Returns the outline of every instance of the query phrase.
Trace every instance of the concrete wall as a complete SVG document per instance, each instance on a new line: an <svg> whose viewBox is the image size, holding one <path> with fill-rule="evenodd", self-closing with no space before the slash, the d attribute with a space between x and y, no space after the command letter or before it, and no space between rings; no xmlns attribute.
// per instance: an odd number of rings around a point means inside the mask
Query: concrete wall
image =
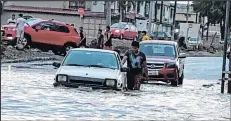
<svg viewBox="0 0 231 121"><path fill-rule="evenodd" d="M6 6L12 5L19 6L28 6L37 7L58 8L63 8L68 9L69 7L69 1L7 1L5 5ZM86 10L89 10L95 12L104 12L104 1L86 1ZM116 11L117 13L119 8L118 3L118 2L112 2L111 9L115 9Z"/></svg>
<svg viewBox="0 0 231 121"><path fill-rule="evenodd" d="M88 37L96 37L97 35L98 29L102 29L104 31L106 28L106 21L105 19L97 18L85 18L83 23L84 27L83 25L85 31L88 35Z"/></svg>
<svg viewBox="0 0 231 121"><path fill-rule="evenodd" d="M162 19L163 23L165 18L166 19L168 20L166 22L172 23L173 19L173 17L172 19L170 15L171 11L170 2L168 1L164 1L163 4L163 9L162 13L163 11L162 16L163 16ZM161 5L159 7L159 9L157 9L157 19L159 20L160 19L161 9ZM161 4L161 1L157 1L158 5L159 4ZM155 7L153 7L153 11L154 11L155 11ZM154 14L153 17L154 20L155 16ZM155 13L156 12L153 12L153 14Z"/></svg>
<svg viewBox="0 0 231 121"><path fill-rule="evenodd" d="M187 8L187 4L177 4L176 14L177 13L187 13ZM193 6L189 5L189 11L188 12L190 13L194 13Z"/></svg>
<svg viewBox="0 0 231 121"><path fill-rule="evenodd" d="M177 13L176 16L176 21L186 21L186 17L185 14L181 13ZM196 14L191 14L188 19L188 21L192 21L196 22ZM199 19L199 18L198 17L198 19Z"/></svg>
<svg viewBox="0 0 231 121"><path fill-rule="evenodd" d="M91 11L98 12L104 12L104 1L88 1L90 2L89 5L91 2ZM95 4L94 5L94 3L95 3Z"/></svg>
<svg viewBox="0 0 231 121"><path fill-rule="evenodd" d="M40 13L32 13L20 12L16 12L4 11L1 17L1 23L2 25L6 24L8 19L10 18L12 14L16 14L16 16L20 13L24 14L25 15L31 15L36 18L40 18L48 20L50 19L54 19L58 21L64 22L70 24L74 24L76 28L78 28L82 25L81 24L79 16L65 15L48 14ZM99 28L100 28L104 30L106 26L105 23L106 23L104 18L84 18L83 25L85 26L83 26L86 32L88 37L92 37L96 36L96 34Z"/></svg>
<svg viewBox="0 0 231 121"><path fill-rule="evenodd" d="M158 25L154 23L152 23L152 28L151 26L152 31L158 31L169 32L171 35L171 27L167 26L163 25L165 24L160 24Z"/></svg>

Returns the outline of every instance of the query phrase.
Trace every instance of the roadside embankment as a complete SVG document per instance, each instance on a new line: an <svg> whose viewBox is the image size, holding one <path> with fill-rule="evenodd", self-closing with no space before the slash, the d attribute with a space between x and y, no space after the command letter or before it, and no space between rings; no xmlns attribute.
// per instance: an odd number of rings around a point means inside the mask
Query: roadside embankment
<svg viewBox="0 0 231 121"><path fill-rule="evenodd" d="M22 62L33 61L57 60L62 60L63 58L63 56L54 55L51 51L47 52L43 52L38 49L30 49L18 50L15 48L11 46L6 46L8 45L1 44L1 62L4 63ZM182 52L186 54L187 57L218 57L223 55L223 51L219 50L218 51L208 52L207 50L197 51L182 50ZM132 41L126 40L117 40L117 39L113 41L114 48L119 49L120 49L121 53L125 53L129 48ZM89 39L88 41L90 41Z"/></svg>

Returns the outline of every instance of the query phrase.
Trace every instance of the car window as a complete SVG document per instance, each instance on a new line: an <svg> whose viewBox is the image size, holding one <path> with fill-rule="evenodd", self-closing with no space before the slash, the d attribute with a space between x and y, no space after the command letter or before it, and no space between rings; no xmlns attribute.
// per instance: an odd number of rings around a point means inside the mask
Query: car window
<svg viewBox="0 0 231 121"><path fill-rule="evenodd" d="M120 65L121 65L121 59L119 55L116 55Z"/></svg>
<svg viewBox="0 0 231 121"><path fill-rule="evenodd" d="M27 20L33 18L32 16L27 15L25 16L22 17Z"/></svg>
<svg viewBox="0 0 231 121"><path fill-rule="evenodd" d="M120 23L116 23L112 25L111 24L111 28L124 28L125 24Z"/></svg>
<svg viewBox="0 0 231 121"><path fill-rule="evenodd" d="M153 44L148 43L146 44L141 44L140 49L140 51L144 53L147 56L163 56L172 57L176 57L176 49L174 45L167 44L163 44L151 43Z"/></svg>
<svg viewBox="0 0 231 121"><path fill-rule="evenodd" d="M132 25L131 26L130 32L131 31L136 31L136 27Z"/></svg>
<svg viewBox="0 0 231 121"><path fill-rule="evenodd" d="M78 35L78 32L75 27L74 30Z"/></svg>
<svg viewBox="0 0 231 121"><path fill-rule="evenodd" d="M60 25L58 27L57 25L57 30L58 32L69 33L70 32L68 27Z"/></svg>
<svg viewBox="0 0 231 121"><path fill-rule="evenodd" d="M158 37L165 37L165 36L164 32L158 32L157 38Z"/></svg>
<svg viewBox="0 0 231 121"><path fill-rule="evenodd" d="M42 31L43 30L52 31L57 31L57 28L55 24L51 22L42 22L40 23L34 27L32 28L40 27Z"/></svg>
<svg viewBox="0 0 231 121"><path fill-rule="evenodd" d="M40 20L42 19L28 19L27 21L26 19L26 24L25 25L33 26L34 25L42 21Z"/></svg>
<svg viewBox="0 0 231 121"><path fill-rule="evenodd" d="M125 28L129 28L126 30L130 30L130 25L125 25L124 29Z"/></svg>
<svg viewBox="0 0 231 121"><path fill-rule="evenodd" d="M154 37L165 37L165 36L164 32L153 32Z"/></svg>
<svg viewBox="0 0 231 121"><path fill-rule="evenodd" d="M97 66L101 66L106 68L117 69L119 68L119 63L117 59L115 54L113 53L99 52L93 51L89 51L82 50L78 51L72 51L69 53L64 61L63 65L65 66L72 65L77 65L88 66L92 65Z"/></svg>
<svg viewBox="0 0 231 121"><path fill-rule="evenodd" d="M165 31L166 37L171 37L170 33L166 32Z"/></svg>

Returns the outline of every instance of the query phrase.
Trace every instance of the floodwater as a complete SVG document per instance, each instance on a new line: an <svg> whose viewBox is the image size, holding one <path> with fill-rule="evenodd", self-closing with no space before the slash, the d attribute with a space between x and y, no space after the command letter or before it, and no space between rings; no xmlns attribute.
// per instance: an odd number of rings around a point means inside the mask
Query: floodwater
<svg viewBox="0 0 231 121"><path fill-rule="evenodd" d="M56 70L50 65L53 62L41 62L19 63L11 64L11 69L7 68L9 64L3 64L1 70L1 86L2 90L1 105L1 115L3 120L34 120L38 119L45 120L55 119L60 120L66 119L71 120L81 120L85 119L92 120L102 119L106 120L111 119L122 120L126 119L159 120L176 120L180 119L201 120L229 120L230 116L230 95L220 93L220 84L216 84L221 77L221 72L222 58L218 57L201 58L197 57L193 58L187 58L185 66L185 76L184 85L179 87L173 87L163 84L143 84L141 91L124 93L120 92L112 91L95 90L91 91L80 90L75 88L59 87L53 87L54 74ZM204 84L212 84L215 86L207 87L203 87Z"/></svg>

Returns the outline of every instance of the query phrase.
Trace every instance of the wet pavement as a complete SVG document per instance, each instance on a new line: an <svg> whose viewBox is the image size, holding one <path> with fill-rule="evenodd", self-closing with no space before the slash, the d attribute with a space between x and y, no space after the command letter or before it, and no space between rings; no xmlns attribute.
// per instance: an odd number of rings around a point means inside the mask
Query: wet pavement
<svg viewBox="0 0 231 121"><path fill-rule="evenodd" d="M230 95L226 94L220 94L220 85L216 83L221 77L221 70L222 58L218 57L198 58L187 58L185 66L185 76L184 85L179 87L174 87L164 84L143 84L141 91L135 92L128 92L124 93L116 91L95 90L91 91L81 90L75 88L59 87L53 87L54 74L56 70L52 66L52 61L21 63L13 63L9 69L9 64L3 64L1 70L2 103L1 108L1 113L2 119L17 120L21 119L34 120L39 119L44 120L55 119L59 120L66 119L86 119L90 120L99 119L114 119L118 120L127 119L140 119L145 120L149 119L156 120L176 120L180 119L203 120L229 120L230 116ZM208 88L201 86L205 84L211 84L215 85Z"/></svg>

